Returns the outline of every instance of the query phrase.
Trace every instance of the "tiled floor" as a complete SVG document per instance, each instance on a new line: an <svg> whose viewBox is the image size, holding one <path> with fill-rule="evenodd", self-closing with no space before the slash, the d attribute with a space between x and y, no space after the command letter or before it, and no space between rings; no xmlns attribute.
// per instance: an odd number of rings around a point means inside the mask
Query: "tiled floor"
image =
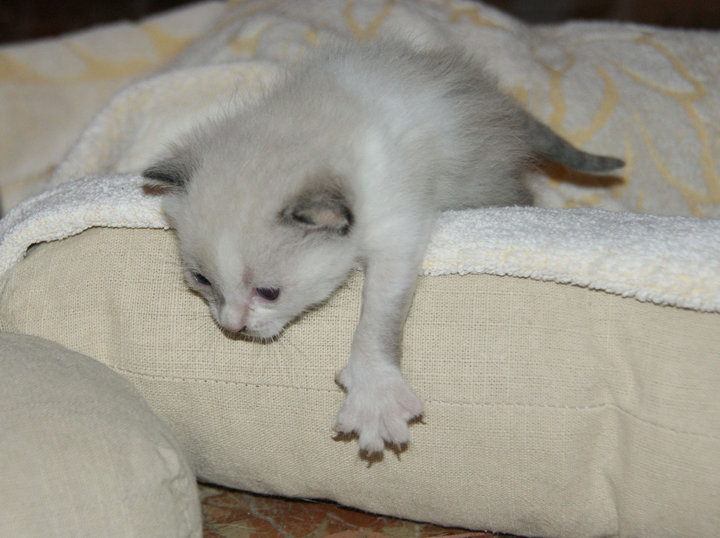
<svg viewBox="0 0 720 538"><path fill-rule="evenodd" d="M503 536L480 532L472 533L466 530L412 522L374 515L342 507L332 503L303 500L290 500L245 493L207 485L200 485L200 493L202 501L204 522L204 538L285 537L296 537L317 538L332 536L336 538L384 538L420 538L442 536L487 538Z"/></svg>

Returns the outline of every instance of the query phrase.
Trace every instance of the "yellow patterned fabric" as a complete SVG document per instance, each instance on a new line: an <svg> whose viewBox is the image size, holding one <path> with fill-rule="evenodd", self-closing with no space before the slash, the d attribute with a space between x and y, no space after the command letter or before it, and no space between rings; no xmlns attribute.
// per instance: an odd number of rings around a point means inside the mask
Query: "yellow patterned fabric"
<svg viewBox="0 0 720 538"><path fill-rule="evenodd" d="M47 180L87 124L117 91L134 81L147 77L152 71L182 50L210 28L224 7L221 2L208 2L150 18L136 24L124 22L56 38L0 47L0 191L5 211L21 200L44 189Z"/></svg>
<svg viewBox="0 0 720 538"><path fill-rule="evenodd" d="M716 157L719 144L719 38L715 32L674 31L612 23L572 23L559 26L529 27L483 4L449 0L395 0L272 2L248 0L224 3L207 3L132 25L116 25L55 40L4 48L0 53L0 158L4 164L0 180L7 207L39 187L75 140L83 124L99 110L112 92L134 80L156 80L149 95L143 85L123 94L94 121L82 147L75 147L55 183L89 173L137 170L148 161L150 149L187 127L188 123L233 94L253 91L259 79L271 82L276 65L292 63L333 35L365 40L386 36L407 36L424 48L454 42L482 61L500 78L503 87L556 131L587 150L621 156L629 163L619 176L603 180L550 166L538 173L533 185L540 205L548 207L584 206L672 215L720 217L720 172ZM176 104L182 94L187 105L172 116L155 102L167 99ZM152 127L141 132L132 118L145 114ZM163 68L166 78L157 79L155 69L167 58L175 58ZM233 64L226 70L202 70L217 64ZM175 54L189 44L183 55Z"/></svg>

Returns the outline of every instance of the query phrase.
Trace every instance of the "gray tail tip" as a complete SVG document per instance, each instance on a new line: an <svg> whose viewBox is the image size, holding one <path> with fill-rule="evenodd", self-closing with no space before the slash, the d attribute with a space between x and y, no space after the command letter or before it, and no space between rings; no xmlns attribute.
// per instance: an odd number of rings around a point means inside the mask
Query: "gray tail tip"
<svg viewBox="0 0 720 538"><path fill-rule="evenodd" d="M619 169L625 167L625 161L618 158L607 156L594 156L594 158L586 162L580 171L589 172L607 172Z"/></svg>

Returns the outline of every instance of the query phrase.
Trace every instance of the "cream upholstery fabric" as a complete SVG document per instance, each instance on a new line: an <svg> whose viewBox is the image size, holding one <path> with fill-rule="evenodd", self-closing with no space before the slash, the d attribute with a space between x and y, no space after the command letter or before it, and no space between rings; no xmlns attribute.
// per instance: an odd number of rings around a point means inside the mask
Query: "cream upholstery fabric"
<svg viewBox="0 0 720 538"><path fill-rule="evenodd" d="M0 536L7 537L179 537L202 536L202 524L197 490L193 474L167 427L154 415L140 395L126 380L93 359L68 350L55 343L30 336L0 333Z"/></svg>
<svg viewBox="0 0 720 538"><path fill-rule="evenodd" d="M37 246L5 276L0 297L0 329L40 335L100 360L130 380L169 425L202 479L254 491L331 499L368 510L441 523L533 535L711 536L720 528L720 315L653 305L577 287L517 278L481 275L422 277L407 324L402 370L426 405L424 421L412 426L409 450L370 465L358 457L356 443L333 439L331 428L343 395L332 379L345 360L359 308L361 276L357 274L324 306L299 319L274 343L261 344L225 338L212 322L204 302L184 288L172 233L159 230L92 229L72 238Z"/></svg>

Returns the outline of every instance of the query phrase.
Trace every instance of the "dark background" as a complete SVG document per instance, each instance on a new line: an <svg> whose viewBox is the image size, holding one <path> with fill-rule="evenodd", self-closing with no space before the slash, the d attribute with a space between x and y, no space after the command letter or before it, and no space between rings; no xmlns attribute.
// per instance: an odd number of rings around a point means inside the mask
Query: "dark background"
<svg viewBox="0 0 720 538"><path fill-rule="evenodd" d="M487 2L530 22L555 22L572 19L635 21L634 22L670 27L716 29L720 28L720 0L488 0ZM99 24L125 19L135 20L147 15L192 2L184 0L0 0L0 42L13 42L42 37L49 37Z"/></svg>

